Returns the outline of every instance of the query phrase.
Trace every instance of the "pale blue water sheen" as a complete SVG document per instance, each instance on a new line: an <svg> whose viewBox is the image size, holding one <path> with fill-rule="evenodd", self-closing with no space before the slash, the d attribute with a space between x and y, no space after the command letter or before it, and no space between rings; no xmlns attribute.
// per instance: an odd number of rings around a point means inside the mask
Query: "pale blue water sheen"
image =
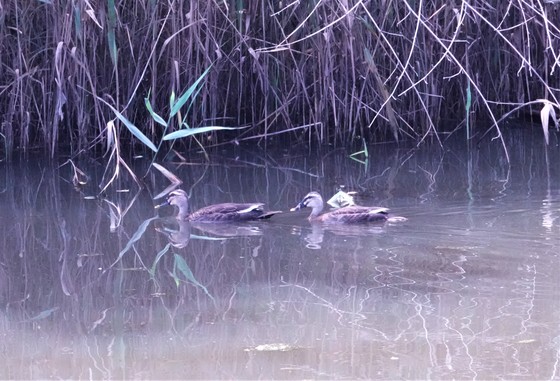
<svg viewBox="0 0 560 381"><path fill-rule="evenodd" d="M349 150L325 150L318 154L277 151L221 151L206 162L201 154L190 154L189 163L160 163L184 180L183 188L192 193L192 208L225 201L265 201L271 209L289 210L311 189L330 197L339 184L360 192L359 203L389 207L396 215L408 217L406 222L360 226L325 227L308 223L306 211L283 214L269 221L235 225L179 225L171 218L156 219L153 197L169 184L158 171L150 170L144 180L146 188L141 191L125 173L102 201L83 198L97 193L105 161L82 159L75 164L91 178L83 190L73 190L71 167L44 166L44 162L1 163L0 225L0 378L145 379L506 379L510 380L559 379L560 354L560 164L558 140L554 135L546 156L541 136L517 131L507 138L512 165L508 166L498 141L483 143L480 148L467 149L466 143L415 147L370 145L367 167L348 158ZM135 159L134 168L142 177L149 160ZM163 208L159 214L169 216L173 209Z"/></svg>

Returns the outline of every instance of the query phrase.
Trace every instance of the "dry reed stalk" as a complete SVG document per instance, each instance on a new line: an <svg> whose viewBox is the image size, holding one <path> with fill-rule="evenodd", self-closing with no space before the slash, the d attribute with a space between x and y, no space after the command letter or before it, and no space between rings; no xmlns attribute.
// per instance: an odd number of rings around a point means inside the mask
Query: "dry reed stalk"
<svg viewBox="0 0 560 381"><path fill-rule="evenodd" d="M42 145L51 156L64 147L75 153L99 144L108 145L103 129L114 116L98 99L104 99L134 122L149 139L157 142L165 133L143 106L143 100L149 93L151 105L168 105L158 112L168 115L170 92L179 93L208 67L214 65L198 95L196 105L179 117L194 127L205 125L252 126L241 133L212 132L207 138L184 142L184 147L207 146L258 136L265 142L273 136L276 141L286 145L302 137L300 126L316 126L305 131L307 142L346 144L361 140L415 139L419 144L431 136L438 140L441 133L454 133L457 123L442 124L447 119L465 120L469 109L471 136L482 136L486 130L480 122L491 121L492 131L506 149L497 120L522 103L531 108L535 99L546 99L554 105L559 105L560 19L554 3L505 1L491 6L484 1L462 2L455 5L443 1L414 3L398 1L376 2L357 0L299 2L237 1L234 7L223 1L203 2L182 0L170 2L108 0L96 3L86 0L70 2L6 2L0 20L0 113L2 117L0 129L8 155L18 147L25 150ZM145 150L144 145L132 144L131 150ZM117 130L121 142L127 137Z"/></svg>

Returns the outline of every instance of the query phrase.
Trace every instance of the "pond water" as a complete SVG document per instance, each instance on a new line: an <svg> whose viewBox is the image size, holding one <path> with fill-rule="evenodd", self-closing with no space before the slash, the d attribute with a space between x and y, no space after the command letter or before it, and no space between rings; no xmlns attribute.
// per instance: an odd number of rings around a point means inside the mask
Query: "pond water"
<svg viewBox="0 0 560 381"><path fill-rule="evenodd" d="M1 163L0 230L0 378L147 379L510 379L559 379L560 349L560 155L556 136L546 150L541 134L516 130L507 137L511 161L508 165L498 140L468 148L465 142L415 146L371 145L366 165L349 158L349 150L296 151L235 149L213 153L209 160L196 153L181 161L160 162L184 181L181 187L191 194L192 209L213 203L263 201L270 209L286 211L269 220L243 224L180 225L172 218L173 208L154 209L154 197L170 184L146 159L129 159L136 173L145 178L142 191L125 171L107 191L105 199L89 199L99 191L106 160L75 159L75 164L90 178L79 190L72 185L72 167L63 158L48 166L42 161ZM289 212L310 189L329 197L341 186L356 191L359 204L384 206L407 221L357 226L323 226L307 222L308 210Z"/></svg>

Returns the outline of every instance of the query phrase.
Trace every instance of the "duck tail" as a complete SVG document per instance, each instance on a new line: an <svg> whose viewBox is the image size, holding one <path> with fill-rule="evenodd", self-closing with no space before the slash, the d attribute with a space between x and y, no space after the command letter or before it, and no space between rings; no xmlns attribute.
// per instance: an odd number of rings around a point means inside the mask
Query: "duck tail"
<svg viewBox="0 0 560 381"><path fill-rule="evenodd" d="M264 213L257 218L259 219L268 219L274 215L282 213L282 211L271 211Z"/></svg>

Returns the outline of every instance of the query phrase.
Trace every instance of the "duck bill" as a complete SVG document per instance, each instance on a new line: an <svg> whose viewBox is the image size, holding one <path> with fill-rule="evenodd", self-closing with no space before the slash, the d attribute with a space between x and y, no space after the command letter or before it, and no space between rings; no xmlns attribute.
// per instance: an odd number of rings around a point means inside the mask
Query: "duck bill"
<svg viewBox="0 0 560 381"><path fill-rule="evenodd" d="M297 211L305 207L301 201L299 204L298 204L294 207L289 210L291 211Z"/></svg>
<svg viewBox="0 0 560 381"><path fill-rule="evenodd" d="M156 205L155 204L154 209L158 209L164 206L170 205L169 204L169 203L167 200L162 203L158 205Z"/></svg>

